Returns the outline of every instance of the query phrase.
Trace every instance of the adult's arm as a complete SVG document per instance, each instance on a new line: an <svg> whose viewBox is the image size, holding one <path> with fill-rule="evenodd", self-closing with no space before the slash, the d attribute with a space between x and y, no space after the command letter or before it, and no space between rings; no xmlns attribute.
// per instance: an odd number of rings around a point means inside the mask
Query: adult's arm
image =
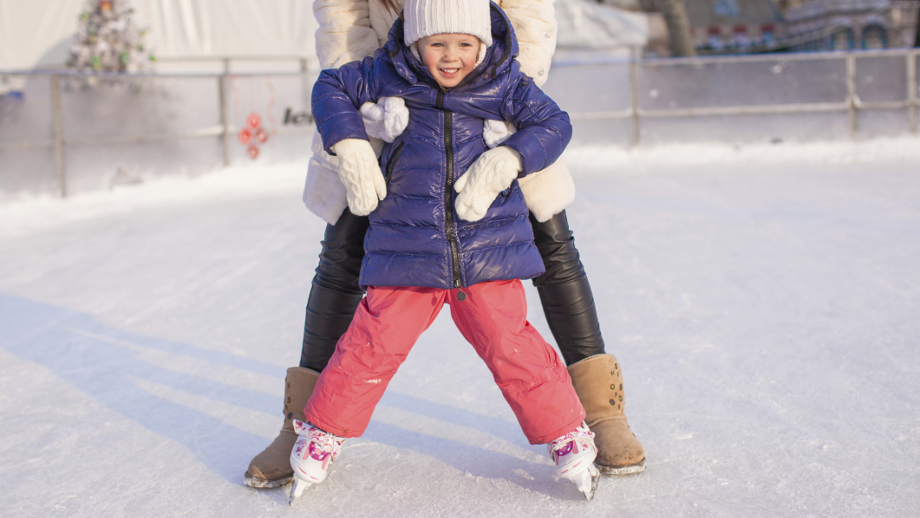
<svg viewBox="0 0 920 518"><path fill-rule="evenodd" d="M314 15L319 24L319 28L316 33L316 51L322 69L337 68L344 64L371 56L379 47L378 37L371 25L369 0L315 0L313 4Z"/></svg>
<svg viewBox="0 0 920 518"><path fill-rule="evenodd" d="M542 86L547 80L556 43L557 24L554 11L553 0L502 0L498 3L504 11L511 22L517 37L520 51L517 60L521 67L521 71L533 78L537 86Z"/></svg>

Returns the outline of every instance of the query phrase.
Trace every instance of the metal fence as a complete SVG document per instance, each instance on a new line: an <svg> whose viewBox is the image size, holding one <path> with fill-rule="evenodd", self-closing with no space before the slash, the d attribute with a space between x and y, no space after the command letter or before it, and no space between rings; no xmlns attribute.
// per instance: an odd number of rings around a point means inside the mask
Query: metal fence
<svg viewBox="0 0 920 518"><path fill-rule="evenodd" d="M0 201L22 192L57 193L62 197L74 192L110 187L119 183L133 183L149 177L176 173L194 175L239 162L292 160L308 156L312 121L309 111L310 92L318 71L300 69L305 62L293 60L299 69L290 71L254 72L253 67L231 66L228 58L209 63L201 62L189 65L198 68L219 68L205 73L109 74L85 74L64 70L0 72L0 84L7 81L7 94L0 97Z"/></svg>
<svg viewBox="0 0 920 518"><path fill-rule="evenodd" d="M219 58L204 62L171 63L157 74L119 75L86 75L63 70L0 72L0 86L6 84L7 95L0 96L0 200L23 192L68 193L102 188L164 174L198 174L224 165L307 159L312 123L308 101L316 73L305 59L281 57L271 63L264 60ZM918 124L918 49L660 59L599 59L556 62L544 88L572 117L575 128L574 144L633 146L695 141L762 142L825 140L916 133ZM183 73L183 67L206 72Z"/></svg>
<svg viewBox="0 0 920 518"><path fill-rule="evenodd" d="M543 88L569 112L576 126L576 140L594 143L608 142L626 146L675 142L724 141L740 143L761 141L824 140L916 133L918 125L918 49L816 53L796 53L668 59L554 63L550 82Z"/></svg>

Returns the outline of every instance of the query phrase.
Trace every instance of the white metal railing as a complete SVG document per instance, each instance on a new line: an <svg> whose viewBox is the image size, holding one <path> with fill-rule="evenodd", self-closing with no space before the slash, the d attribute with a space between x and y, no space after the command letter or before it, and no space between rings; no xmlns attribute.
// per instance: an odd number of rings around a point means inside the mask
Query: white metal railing
<svg viewBox="0 0 920 518"><path fill-rule="evenodd" d="M222 71L211 73L141 73L131 74L82 72L65 69L54 69L23 71L0 71L0 77L49 77L51 86L52 140L33 140L6 142L0 141L0 154L5 150L44 148L52 148L61 198L68 195L67 169L65 150L68 146L105 146L160 142L212 137L220 137L222 144L222 161L224 168L230 165L230 147L234 134L241 129L231 123L229 113L229 81L231 77L248 76L299 77L303 79L303 95L307 100L317 71L309 68L311 61L304 58L283 56L279 57L210 58L170 60L175 63L182 62L212 62L221 67ZM62 114L62 82L69 80L87 80L115 83L146 77L151 78L210 78L218 82L216 91L220 117L219 123L215 125L177 133L66 139ZM240 72L231 64L235 62L258 62L287 61L296 63L299 67L298 72ZM302 128L279 128L280 132L298 131ZM0 127L4 122L0 116Z"/></svg>
<svg viewBox="0 0 920 518"><path fill-rule="evenodd" d="M628 62L630 93L630 105L628 109L609 111L569 112L572 120L626 119L630 121L631 146L640 145L641 119L752 115L808 113L847 112L849 117L851 135L855 135L858 128L858 112L873 110L907 110L910 132L916 134L918 127L918 91L917 60L920 55L920 49L889 49L882 50L768 54L725 56L710 56L646 60L638 59L636 51ZM640 108L639 103L638 68L651 65L656 67L764 62L774 62L779 60L787 62L844 59L846 68L845 80L846 98L838 102L823 102L720 106L692 108ZM857 58L882 57L903 56L906 72L904 100L867 102L860 99L856 84L857 72ZM560 69L586 65L586 60L554 63L554 73L559 75ZM589 63L596 64L623 64L622 60L601 59Z"/></svg>
<svg viewBox="0 0 920 518"><path fill-rule="evenodd" d="M721 56L643 60L635 53L628 59L603 58L590 60L582 59L553 63L553 74L557 77L566 70L584 66L624 69L628 77L628 102L625 108L613 110L569 111L573 121L596 120L627 121L629 126L628 145L639 146L644 122L652 119L817 113L846 113L849 118L849 134L856 136L860 112L879 110L906 110L909 131L917 134L919 109L917 65L920 49L896 49L896 50ZM52 148L61 197L68 194L66 150L68 146L115 146L143 142L157 142L218 137L221 143L222 163L227 167L231 162L231 142L239 128L232 124L230 114L230 80L244 76L300 77L302 85L301 95L306 105L316 72L308 60L297 57L280 57L272 59L292 61L298 68L294 72L244 72L233 66L233 61L258 61L258 58L206 58L220 66L220 70L211 73L169 74L87 74L65 70L0 71L0 78L49 76L51 87L52 138L48 140L0 141L0 153L13 149ZM174 133L65 139L64 119L62 115L62 82L69 80L125 81L146 78L202 78L214 80L219 119L213 125ZM692 107L642 107L639 79L640 72L658 68L717 65L722 67L763 62L807 62L811 60L843 61L845 73L841 79L846 93L845 98L822 101L720 106L715 101ZM870 102L861 100L858 90L859 58L886 57L904 60L905 85L903 99ZM312 126L278 128L283 132L304 130ZM4 122L0 112L0 131Z"/></svg>

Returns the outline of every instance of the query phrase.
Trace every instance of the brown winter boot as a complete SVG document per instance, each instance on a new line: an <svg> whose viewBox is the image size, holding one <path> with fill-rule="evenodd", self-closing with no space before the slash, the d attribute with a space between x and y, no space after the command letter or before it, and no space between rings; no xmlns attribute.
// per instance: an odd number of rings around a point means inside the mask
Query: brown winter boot
<svg viewBox="0 0 920 518"><path fill-rule="evenodd" d="M284 422L279 434L266 449L253 458L245 474L245 485L256 488L275 488L285 485L292 479L293 473L290 462L291 451L298 437L293 428L293 419L304 420L304 408L313 391L319 376L315 371L300 367L292 367L287 370L284 405Z"/></svg>
<svg viewBox="0 0 920 518"><path fill-rule="evenodd" d="M609 354L599 354L583 359L567 367L575 389L587 413L586 422L596 435L595 442L599 453L595 462L602 473L613 474L628 474L642 472L645 468L645 460L644 449L630 429L624 411L624 395L622 375L616 358Z"/></svg>

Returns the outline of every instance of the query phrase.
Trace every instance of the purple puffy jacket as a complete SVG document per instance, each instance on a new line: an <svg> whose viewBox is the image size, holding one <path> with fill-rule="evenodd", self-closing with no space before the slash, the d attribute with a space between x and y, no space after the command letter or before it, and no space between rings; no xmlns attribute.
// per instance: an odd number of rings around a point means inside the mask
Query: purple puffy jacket
<svg viewBox="0 0 920 518"><path fill-rule="evenodd" d="M459 219L454 209L454 183L487 148L482 136L484 119L512 121L519 130L502 144L519 151L523 162L523 176L543 169L558 159L571 137L570 118L523 73L514 59L518 48L510 22L493 2L491 11L493 42L483 62L457 86L448 90L441 88L403 42L403 22L398 19L391 30L389 42L372 57L323 72L315 84L312 97L312 111L326 150L345 138L368 139L357 107L387 96L403 97L410 112L409 124L403 134L383 148L380 165L387 181L387 196L370 215L370 227L365 238L365 253L360 276L361 286L415 286L453 289L487 281L538 277L544 271L543 262L533 242L533 234L524 200L516 181L494 201L484 218L474 223Z"/></svg>

